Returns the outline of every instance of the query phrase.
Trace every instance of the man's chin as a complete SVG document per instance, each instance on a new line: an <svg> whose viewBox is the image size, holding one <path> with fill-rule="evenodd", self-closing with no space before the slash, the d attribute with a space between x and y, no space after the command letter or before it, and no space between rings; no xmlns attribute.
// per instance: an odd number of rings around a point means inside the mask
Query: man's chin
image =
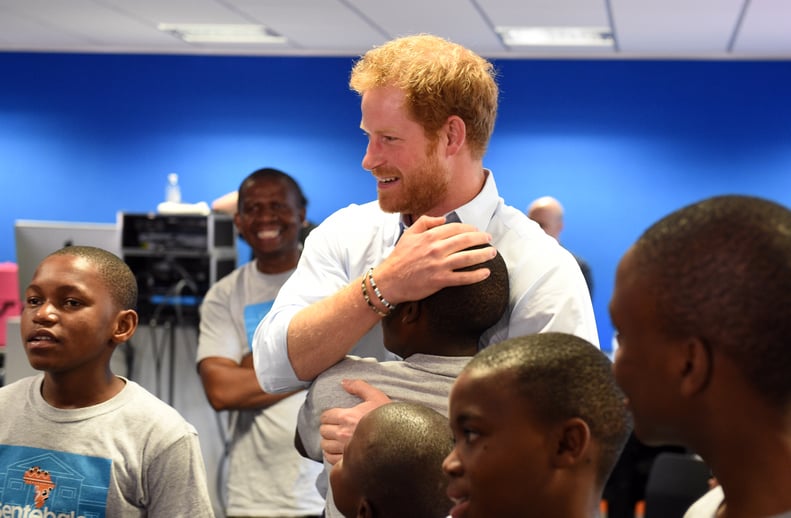
<svg viewBox="0 0 791 518"><path fill-rule="evenodd" d="M390 213L402 213L406 212L403 207L383 199L379 198L378 200L380 208L383 212Z"/></svg>

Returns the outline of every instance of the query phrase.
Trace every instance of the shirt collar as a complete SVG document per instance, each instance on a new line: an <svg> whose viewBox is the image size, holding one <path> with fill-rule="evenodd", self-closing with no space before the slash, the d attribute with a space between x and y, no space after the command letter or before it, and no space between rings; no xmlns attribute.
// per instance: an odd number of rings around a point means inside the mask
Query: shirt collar
<svg viewBox="0 0 791 518"><path fill-rule="evenodd" d="M490 170L484 169L486 175L486 179L483 187L476 197L454 211L461 222L471 225L482 231L488 228L491 219L498 205L499 199L498 192L493 175Z"/></svg>

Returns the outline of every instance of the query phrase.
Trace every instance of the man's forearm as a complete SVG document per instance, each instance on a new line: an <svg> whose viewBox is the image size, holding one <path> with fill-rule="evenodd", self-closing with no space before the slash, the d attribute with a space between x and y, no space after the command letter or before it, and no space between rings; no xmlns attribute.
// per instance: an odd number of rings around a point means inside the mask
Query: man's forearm
<svg viewBox="0 0 791 518"><path fill-rule="evenodd" d="M270 394L262 392L249 359L243 359L241 365L227 358L217 357L208 357L201 361L198 368L207 398L212 407L217 411L228 410L246 410L267 408L294 393Z"/></svg>
<svg viewBox="0 0 791 518"><path fill-rule="evenodd" d="M307 381L313 380L316 376L342 359L367 332L380 321L380 317L368 307L363 299L358 278L349 285L331 296L303 309L292 318L288 330L288 356L295 373L300 380Z"/></svg>

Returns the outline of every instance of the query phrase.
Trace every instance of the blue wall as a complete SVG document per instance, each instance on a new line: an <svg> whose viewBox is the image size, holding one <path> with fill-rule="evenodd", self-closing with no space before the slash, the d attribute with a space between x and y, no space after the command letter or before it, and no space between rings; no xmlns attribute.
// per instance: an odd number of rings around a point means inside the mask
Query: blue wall
<svg viewBox="0 0 791 518"><path fill-rule="evenodd" d="M148 212L163 199L167 173L178 172L186 202L208 201L235 188L247 173L261 166L279 167L297 176L310 199L309 217L317 222L347 203L367 201L375 196L374 183L360 165L366 141L359 129L359 101L346 85L353 58L261 58L0 53L0 261L14 261L13 220L36 219L113 222L118 211ZM596 284L594 303L603 348L608 349L612 332L607 312L615 268L622 253L649 224L666 213L702 197L733 192L761 195L791 206L791 62L711 62L534 60L497 62L502 93L500 115L485 164L494 170L501 193L508 203L522 209L538 195L553 194L565 204L567 213L563 244L591 262Z"/></svg>

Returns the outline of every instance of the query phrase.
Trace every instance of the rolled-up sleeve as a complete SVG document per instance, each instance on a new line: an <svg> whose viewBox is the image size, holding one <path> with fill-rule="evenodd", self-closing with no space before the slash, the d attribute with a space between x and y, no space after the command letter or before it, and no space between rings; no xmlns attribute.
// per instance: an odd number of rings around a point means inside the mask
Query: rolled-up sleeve
<svg viewBox="0 0 791 518"><path fill-rule="evenodd" d="M364 273L367 268L380 263L392 249L398 236L398 216L394 214L385 214L378 207L377 202L364 205L351 205L331 215L308 235L303 252L296 270L281 288L269 313L257 326L253 340L253 355L255 368L259 383L266 392L278 393L307 387L312 380L299 380L288 358L288 333L291 320L301 310L321 300L334 294ZM390 357L383 346L380 327L376 326L363 337L350 352L362 356L370 356L384 359Z"/></svg>
<svg viewBox="0 0 791 518"><path fill-rule="evenodd" d="M275 308L260 322L255 331L253 342L253 358L256 373L259 383L266 393L280 393L307 387L309 382L300 381L295 374L288 357L287 340L288 326L293 316L301 308L295 307L277 309Z"/></svg>

